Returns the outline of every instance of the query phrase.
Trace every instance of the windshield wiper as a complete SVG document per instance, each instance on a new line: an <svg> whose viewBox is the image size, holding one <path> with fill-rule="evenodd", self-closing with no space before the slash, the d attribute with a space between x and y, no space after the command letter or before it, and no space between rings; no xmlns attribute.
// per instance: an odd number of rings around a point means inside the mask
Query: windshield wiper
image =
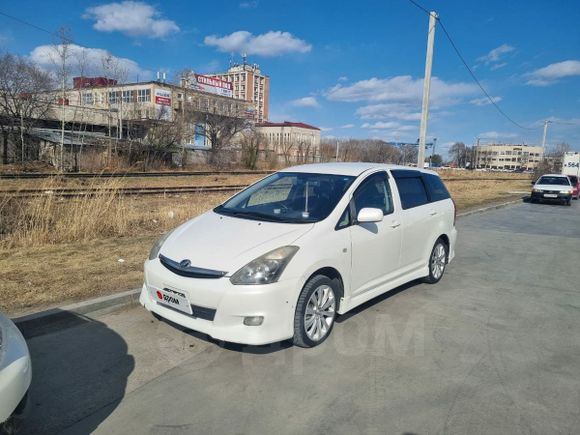
<svg viewBox="0 0 580 435"><path fill-rule="evenodd" d="M257 212L247 211L227 210L229 209L223 208L224 207L215 209L216 212L236 217L246 218L254 220L259 220L271 222L288 222L287 220L275 218L275 217L270 215Z"/></svg>

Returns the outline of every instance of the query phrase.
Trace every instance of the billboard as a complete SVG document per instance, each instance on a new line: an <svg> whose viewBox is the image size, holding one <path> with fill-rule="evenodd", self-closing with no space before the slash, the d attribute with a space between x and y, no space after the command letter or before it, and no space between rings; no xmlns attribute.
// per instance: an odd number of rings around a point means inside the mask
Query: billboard
<svg viewBox="0 0 580 435"><path fill-rule="evenodd" d="M171 92L167 90L155 88L154 93L154 101L157 114L157 118L170 121L172 118L172 112L171 107L172 101L171 96Z"/></svg>
<svg viewBox="0 0 580 435"><path fill-rule="evenodd" d="M156 105L165 106L171 106L171 92L166 90L159 89L155 89L155 94L154 98L155 102Z"/></svg>
<svg viewBox="0 0 580 435"><path fill-rule="evenodd" d="M233 97L233 83L226 81L220 79L199 74L190 74L190 82L189 84L190 88L200 91L214 94L227 97Z"/></svg>

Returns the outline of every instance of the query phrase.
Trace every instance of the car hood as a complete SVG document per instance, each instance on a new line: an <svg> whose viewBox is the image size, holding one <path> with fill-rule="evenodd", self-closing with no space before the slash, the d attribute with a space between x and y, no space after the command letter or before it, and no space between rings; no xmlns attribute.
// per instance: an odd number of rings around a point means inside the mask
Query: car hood
<svg viewBox="0 0 580 435"><path fill-rule="evenodd" d="M226 272L230 275L246 264L259 256L279 247L291 244L310 230L315 224L294 224L258 221L222 215L210 211L185 223L173 231L164 243L160 251L162 255L178 262L186 259L190 260L192 266Z"/></svg>
<svg viewBox="0 0 580 435"><path fill-rule="evenodd" d="M574 188L572 186L556 185L551 185L537 184L532 188L536 189L554 191L559 192L571 190Z"/></svg>

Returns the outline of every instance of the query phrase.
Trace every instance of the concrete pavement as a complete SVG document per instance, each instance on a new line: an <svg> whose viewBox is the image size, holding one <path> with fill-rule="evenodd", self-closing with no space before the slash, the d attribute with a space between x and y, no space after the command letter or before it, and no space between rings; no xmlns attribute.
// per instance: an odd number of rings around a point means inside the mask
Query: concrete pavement
<svg viewBox="0 0 580 435"><path fill-rule="evenodd" d="M331 337L317 349L300 349L284 343L263 347L224 345L154 318L139 307L91 319L76 315L68 328L30 338L34 374L30 414L23 433L148 433L161 434L340 433L348 434L389 433L397 434L454 433L575 433L580 424L580 203L576 200L571 207L526 203L463 218L457 223L460 232L457 256L439 285L412 283L339 318Z"/></svg>

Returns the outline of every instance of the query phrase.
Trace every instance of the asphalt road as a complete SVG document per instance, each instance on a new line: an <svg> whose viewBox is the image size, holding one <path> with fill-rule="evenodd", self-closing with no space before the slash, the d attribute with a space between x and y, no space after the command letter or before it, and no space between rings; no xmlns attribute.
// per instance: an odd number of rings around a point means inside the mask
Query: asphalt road
<svg viewBox="0 0 580 435"><path fill-rule="evenodd" d="M225 346L153 318L139 307L93 319L77 318L66 329L48 332L29 340L33 361L32 407L23 433L89 433L117 434L138 433L167 434L328 434L418 434L437 433L454 434L577 433L580 421L580 201L569 207L525 203L460 219L458 223L460 234L456 258L439 285L411 284L342 317L330 337L321 347L308 350L281 344L264 347Z"/></svg>

